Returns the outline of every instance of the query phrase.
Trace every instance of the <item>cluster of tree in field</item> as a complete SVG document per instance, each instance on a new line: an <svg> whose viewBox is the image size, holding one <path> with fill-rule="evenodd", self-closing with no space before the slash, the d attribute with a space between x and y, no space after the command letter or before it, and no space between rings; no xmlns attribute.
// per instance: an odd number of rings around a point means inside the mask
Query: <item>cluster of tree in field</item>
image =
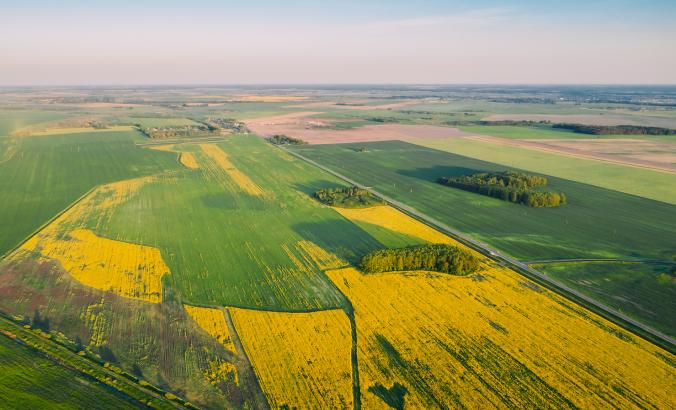
<svg viewBox="0 0 676 410"><path fill-rule="evenodd" d="M271 137L267 138L268 142L269 142L275 145L304 145L308 143L301 139L287 136L282 134L278 134Z"/></svg>
<svg viewBox="0 0 676 410"><path fill-rule="evenodd" d="M348 208L361 208L383 204L385 202L371 194L368 190L354 186L351 187L329 188L321 189L315 192L314 196L321 202L327 205Z"/></svg>
<svg viewBox="0 0 676 410"><path fill-rule="evenodd" d="M548 182L546 177L509 171L502 172L490 172L478 173L471 175L442 177L437 180L441 184L496 198L513 203L517 203L533 207L555 207L566 203L567 199L564 193L534 190L536 188L545 186Z"/></svg>
<svg viewBox="0 0 676 410"><path fill-rule="evenodd" d="M204 123L210 130L215 131L219 131L223 130L228 132L241 133L248 133L249 131L244 122L233 119L227 118L215 118L209 117Z"/></svg>
<svg viewBox="0 0 676 410"><path fill-rule="evenodd" d="M596 125L591 125L564 123L553 124L553 128L567 129L577 133L596 135L676 135L676 129L658 127L627 125L606 126Z"/></svg>
<svg viewBox="0 0 676 410"><path fill-rule="evenodd" d="M433 271L456 275L468 275L479 269L480 265L479 259L470 253L458 247L445 244L434 244L392 249L377 250L369 253L362 257L360 264L363 271L367 273L372 273L396 271L418 270Z"/></svg>
<svg viewBox="0 0 676 410"><path fill-rule="evenodd" d="M178 138L189 137L208 136L213 135L213 131L206 124L197 124L193 125L174 126L154 127L139 127L140 131L150 138L155 139L161 139Z"/></svg>

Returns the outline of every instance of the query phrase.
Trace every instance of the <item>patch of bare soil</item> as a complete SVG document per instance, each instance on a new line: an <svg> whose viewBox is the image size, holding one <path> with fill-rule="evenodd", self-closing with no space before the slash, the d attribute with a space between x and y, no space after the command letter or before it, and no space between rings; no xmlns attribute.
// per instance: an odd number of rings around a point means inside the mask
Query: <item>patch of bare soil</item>
<svg viewBox="0 0 676 410"><path fill-rule="evenodd" d="M262 118L246 121L247 127L256 134L263 136L270 136L280 134L301 139L312 144L325 144L395 140L405 140L425 138L430 139L468 136L472 134L461 131L456 128L426 125L385 124L379 125L369 125L352 129L340 130L327 129L322 127L330 126L331 122L310 118L309 116L320 113L316 112L299 112L288 114Z"/></svg>

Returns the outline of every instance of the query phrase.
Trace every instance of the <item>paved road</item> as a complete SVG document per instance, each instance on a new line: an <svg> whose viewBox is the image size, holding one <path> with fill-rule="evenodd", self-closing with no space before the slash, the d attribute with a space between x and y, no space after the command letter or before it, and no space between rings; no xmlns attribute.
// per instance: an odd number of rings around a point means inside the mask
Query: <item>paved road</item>
<svg viewBox="0 0 676 410"><path fill-rule="evenodd" d="M399 201L395 200L326 167L293 151L280 147L282 149L292 155L321 169L355 186L369 190L374 195L382 199L394 207L447 234L468 244L493 259L511 266L518 272L527 277L534 278L549 285L560 294L570 299L571 295L602 311L619 325L627 323L672 346L672 350L676 348L676 340L659 331L641 323L622 313L596 300L549 277L530 267L525 263L503 254L484 243L467 236ZM633 331L628 327L626 330Z"/></svg>

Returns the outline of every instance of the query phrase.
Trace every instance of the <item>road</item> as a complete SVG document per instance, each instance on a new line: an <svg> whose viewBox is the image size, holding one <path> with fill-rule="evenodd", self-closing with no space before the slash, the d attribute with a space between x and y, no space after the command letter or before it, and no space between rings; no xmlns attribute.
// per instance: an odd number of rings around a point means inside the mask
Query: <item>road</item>
<svg viewBox="0 0 676 410"><path fill-rule="evenodd" d="M636 334L634 330L625 325L630 324L666 344L672 351L676 349L676 340L661 332L635 320L619 311L604 304L541 273L526 264L496 250L484 243L469 237L401 202L389 197L351 179L329 168L286 148L280 147L284 151L337 177L352 185L366 189L392 206L410 215L432 227L466 244L470 245L476 250L495 260L511 267L517 272L530 279L534 278L538 281L549 285L551 289L569 299L573 296L572 301L579 304L574 298L581 300L604 313L606 317L627 330Z"/></svg>

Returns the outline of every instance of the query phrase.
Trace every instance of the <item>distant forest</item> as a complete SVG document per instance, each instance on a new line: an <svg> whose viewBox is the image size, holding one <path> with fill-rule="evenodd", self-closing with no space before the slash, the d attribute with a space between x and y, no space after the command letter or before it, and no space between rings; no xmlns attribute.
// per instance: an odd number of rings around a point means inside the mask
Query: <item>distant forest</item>
<svg viewBox="0 0 676 410"><path fill-rule="evenodd" d="M480 266L479 258L458 247L444 244L435 244L393 249L376 250L365 255L361 260L361 269L367 273L374 273L396 271L418 270L433 271L456 275L467 275L476 271Z"/></svg>
<svg viewBox="0 0 676 410"><path fill-rule="evenodd" d="M666 128L645 126L627 125L606 126L563 123L553 124L553 128L566 129L578 133L594 135L676 135L676 129L672 129Z"/></svg>
<svg viewBox="0 0 676 410"><path fill-rule="evenodd" d="M327 205L348 208L362 208L385 204L382 200L372 195L368 190L354 186L350 187L330 188L321 189L315 192L315 197L321 202Z"/></svg>
<svg viewBox="0 0 676 410"><path fill-rule="evenodd" d="M513 203L517 203L533 207L555 207L566 203L567 199L564 193L545 191L539 191L534 189L547 185L548 180L544 177L509 171L495 173L479 173L467 176L452 176L439 178L437 182L441 184L492 197Z"/></svg>

